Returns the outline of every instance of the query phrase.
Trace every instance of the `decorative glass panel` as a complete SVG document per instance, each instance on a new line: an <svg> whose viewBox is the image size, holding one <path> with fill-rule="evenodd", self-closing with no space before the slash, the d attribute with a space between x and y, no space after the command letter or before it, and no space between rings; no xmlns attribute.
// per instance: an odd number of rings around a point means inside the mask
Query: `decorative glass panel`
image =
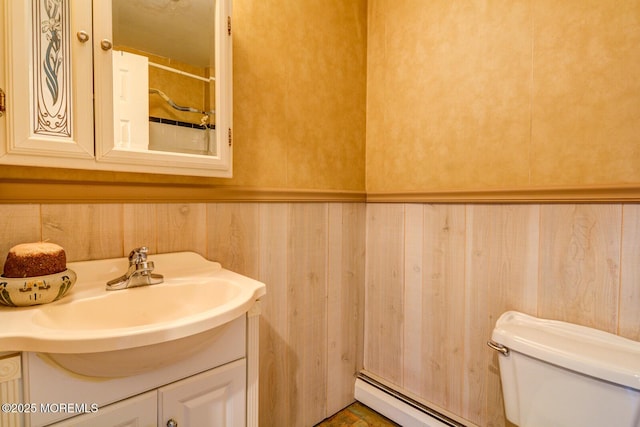
<svg viewBox="0 0 640 427"><path fill-rule="evenodd" d="M35 134L69 138L71 134L72 125L71 102L71 64L69 8L69 2L65 0L33 0L33 65L34 109L33 126Z"/></svg>

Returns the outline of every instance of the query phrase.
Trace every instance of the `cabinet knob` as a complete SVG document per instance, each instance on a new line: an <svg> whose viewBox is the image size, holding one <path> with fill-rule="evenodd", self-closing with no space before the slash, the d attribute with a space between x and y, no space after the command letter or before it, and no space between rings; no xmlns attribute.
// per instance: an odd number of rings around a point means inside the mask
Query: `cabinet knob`
<svg viewBox="0 0 640 427"><path fill-rule="evenodd" d="M85 43L89 40L89 36L87 32L83 30L80 31L76 33L78 39L81 43Z"/></svg>
<svg viewBox="0 0 640 427"><path fill-rule="evenodd" d="M112 43L110 40L106 39L102 39L101 42L101 46L102 50L107 51L111 49L112 47Z"/></svg>
<svg viewBox="0 0 640 427"><path fill-rule="evenodd" d="M166 426L169 427L178 427L178 423L174 419L170 419L167 423Z"/></svg>

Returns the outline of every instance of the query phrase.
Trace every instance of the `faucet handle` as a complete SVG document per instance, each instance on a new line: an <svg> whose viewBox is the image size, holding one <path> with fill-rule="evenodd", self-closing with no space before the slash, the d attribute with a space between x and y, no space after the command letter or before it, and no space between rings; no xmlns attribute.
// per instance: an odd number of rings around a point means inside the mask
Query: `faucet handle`
<svg viewBox="0 0 640 427"><path fill-rule="evenodd" d="M143 246L132 250L129 255L129 263L130 265L139 264L146 262L147 258L148 251L148 247Z"/></svg>

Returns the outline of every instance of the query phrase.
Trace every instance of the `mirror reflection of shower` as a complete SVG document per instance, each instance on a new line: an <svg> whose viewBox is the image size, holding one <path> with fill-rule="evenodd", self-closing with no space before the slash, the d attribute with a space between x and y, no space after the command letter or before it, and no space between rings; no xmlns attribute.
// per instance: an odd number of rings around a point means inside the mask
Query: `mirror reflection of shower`
<svg viewBox="0 0 640 427"><path fill-rule="evenodd" d="M179 152L193 154L216 155L215 126L215 110L203 110L194 107L179 105L161 90L154 88L148 88L149 96L157 95L171 108L180 112L193 113L189 121L183 121L150 116L150 137L149 148L153 150Z"/></svg>
<svg viewBox="0 0 640 427"><path fill-rule="evenodd" d="M120 92L114 100L115 147L125 150L140 151L147 150L213 156L219 155L215 132L216 117L214 112L216 103L215 83L215 42L214 29L216 0L111 0L113 35L114 69L114 85Z"/></svg>

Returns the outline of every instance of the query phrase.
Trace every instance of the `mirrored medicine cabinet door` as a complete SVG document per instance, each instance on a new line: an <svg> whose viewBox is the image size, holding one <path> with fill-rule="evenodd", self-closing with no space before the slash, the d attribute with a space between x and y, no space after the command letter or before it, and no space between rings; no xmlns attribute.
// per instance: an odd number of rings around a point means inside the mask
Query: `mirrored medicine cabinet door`
<svg viewBox="0 0 640 427"><path fill-rule="evenodd" d="M0 45L0 57L8 64L6 77L0 69L0 83L7 87L8 111L0 121L0 131L7 139L0 149L0 163L73 168L204 176L230 177L232 172L232 79L231 0L97 0L91 1L49 0L0 0L3 21L7 26L8 40Z"/></svg>
<svg viewBox="0 0 640 427"><path fill-rule="evenodd" d="M219 171L217 175L230 174L231 162L231 67L230 0L101 0L94 3L94 52L96 88L96 141L96 157L98 161L110 163L131 162L151 168L165 166L170 169L184 168L188 170L199 169L205 172Z"/></svg>

